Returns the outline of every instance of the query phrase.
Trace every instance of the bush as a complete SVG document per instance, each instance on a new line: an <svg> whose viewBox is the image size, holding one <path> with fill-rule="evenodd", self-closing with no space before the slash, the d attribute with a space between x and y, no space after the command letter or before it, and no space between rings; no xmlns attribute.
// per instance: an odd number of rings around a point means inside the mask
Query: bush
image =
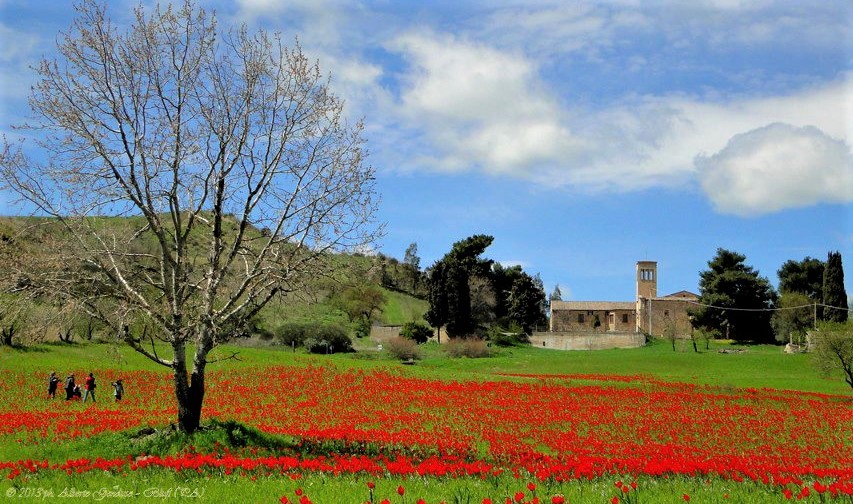
<svg viewBox="0 0 853 504"><path fill-rule="evenodd" d="M433 334L432 329L424 324L416 322L407 322L402 327L400 331L400 336L414 341L419 344L426 343Z"/></svg>
<svg viewBox="0 0 853 504"><path fill-rule="evenodd" d="M297 346L302 347L307 337L307 324L294 323L292 322L279 326L274 332L275 338L283 345L297 347Z"/></svg>
<svg viewBox="0 0 853 504"><path fill-rule="evenodd" d="M331 324L315 323L287 323L278 328L275 335L281 344L288 346L304 346L310 353L330 353L349 352L353 351L352 342L345 329L337 325Z"/></svg>
<svg viewBox="0 0 853 504"><path fill-rule="evenodd" d="M495 345L502 347L516 346L529 343L529 339L520 326L515 323L511 323L508 328L497 326L493 326L488 330L487 337Z"/></svg>
<svg viewBox="0 0 853 504"><path fill-rule="evenodd" d="M396 337L386 341L384 346L393 357L400 360L419 360L421 357L420 351L415 341L401 337Z"/></svg>
<svg viewBox="0 0 853 504"><path fill-rule="evenodd" d="M491 352L485 340L476 339L466 339L452 338L445 346L446 351L450 357L457 358L461 357L476 358L491 357Z"/></svg>
<svg viewBox="0 0 853 504"><path fill-rule="evenodd" d="M368 337L370 334L371 325L367 317L362 316L357 319L353 324L353 332L357 338L361 338Z"/></svg>

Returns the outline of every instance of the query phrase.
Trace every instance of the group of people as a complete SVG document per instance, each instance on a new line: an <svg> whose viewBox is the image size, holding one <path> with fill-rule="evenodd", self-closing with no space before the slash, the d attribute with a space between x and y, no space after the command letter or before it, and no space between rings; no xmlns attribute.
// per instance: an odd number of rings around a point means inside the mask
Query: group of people
<svg viewBox="0 0 853 504"><path fill-rule="evenodd" d="M66 393L66 400L79 399L82 397L82 401L86 402L90 396L92 401L96 403L95 391L97 386L93 373L89 373L84 382L85 394L82 393L80 385L76 381L73 373L66 377L64 384L64 389ZM54 370L50 374L48 382L48 398L55 398L58 385L60 381ZM124 394L124 389L122 379L120 378L111 384L114 389L114 396L116 401L121 400Z"/></svg>

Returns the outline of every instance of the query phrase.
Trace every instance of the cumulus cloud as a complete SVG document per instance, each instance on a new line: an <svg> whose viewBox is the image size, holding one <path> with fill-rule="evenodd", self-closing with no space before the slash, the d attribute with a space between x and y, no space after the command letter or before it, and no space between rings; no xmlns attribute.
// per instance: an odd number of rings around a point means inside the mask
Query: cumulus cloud
<svg viewBox="0 0 853 504"><path fill-rule="evenodd" d="M411 127L424 129L424 134L443 152L434 159L435 166L445 169L467 168L473 165L491 173L513 173L525 170L535 163L553 161L578 149L577 142L561 118L562 108L556 99L539 80L536 67L522 56L499 51L484 45L463 41L449 35L438 35L431 33L410 33L397 39L388 47L403 54L410 65L410 72L403 78L404 88L401 94L399 116Z"/></svg>
<svg viewBox="0 0 853 504"><path fill-rule="evenodd" d="M776 123L734 136L722 150L711 156L701 156L697 159L698 175L703 189L718 211L740 215L756 215L823 202L847 203L853 200L853 159L849 146L843 141L834 139L815 127L796 127L788 124Z"/></svg>

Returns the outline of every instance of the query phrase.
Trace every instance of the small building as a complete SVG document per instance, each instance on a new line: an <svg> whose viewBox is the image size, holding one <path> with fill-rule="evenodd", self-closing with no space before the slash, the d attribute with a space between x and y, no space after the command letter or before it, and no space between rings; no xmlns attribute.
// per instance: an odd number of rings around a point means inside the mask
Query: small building
<svg viewBox="0 0 853 504"><path fill-rule="evenodd" d="M653 261L638 261L636 267L636 301L553 301L551 305L551 314L549 331L553 333L637 333L661 336L672 330L676 336L688 336L691 327L688 310L698 301L698 295L685 290L661 297L657 295L657 263Z"/></svg>

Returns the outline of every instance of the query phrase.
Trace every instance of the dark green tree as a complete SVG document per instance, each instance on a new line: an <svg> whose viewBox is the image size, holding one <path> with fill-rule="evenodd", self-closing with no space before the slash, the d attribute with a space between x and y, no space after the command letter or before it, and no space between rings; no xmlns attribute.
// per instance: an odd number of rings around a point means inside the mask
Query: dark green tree
<svg viewBox="0 0 853 504"><path fill-rule="evenodd" d="M447 267L445 271L447 292L447 334L451 337L463 337L469 335L475 326L472 318L469 279L469 272L462 262L452 259L448 259Z"/></svg>
<svg viewBox="0 0 853 504"><path fill-rule="evenodd" d="M824 262L814 258L806 257L801 261L789 260L784 263L777 272L779 280L779 291L782 292L800 293L806 295L814 302L822 303L823 295L823 278L825 266Z"/></svg>
<svg viewBox="0 0 853 504"><path fill-rule="evenodd" d="M715 257L708 262L708 269L700 273L700 307L691 313L693 326L702 330L715 331L723 336L740 341L750 341L764 343L773 342L773 332L770 324L771 310L776 300L776 293L767 279L745 263L745 255L719 248Z"/></svg>
<svg viewBox="0 0 853 504"><path fill-rule="evenodd" d="M554 289L550 295L549 296L549 301L562 301L562 293L558 283L556 284Z"/></svg>
<svg viewBox="0 0 853 504"><path fill-rule="evenodd" d="M510 321L518 324L527 335L531 334L537 325L544 323L545 315L543 308L546 299L545 294L540 282L535 282L535 278L523 272L513 283L510 291L508 317Z"/></svg>
<svg viewBox="0 0 853 504"><path fill-rule="evenodd" d="M833 322L846 322L848 318L848 303L846 291L844 284L844 277L842 259L840 252L829 252L824 272L823 279L823 291L824 319Z"/></svg>
<svg viewBox="0 0 853 504"><path fill-rule="evenodd" d="M437 339L440 344L441 338L441 328L447 324L448 320L448 290L445 271L447 266L443 260L438 260L430 269L428 279L428 294L429 308L423 317L429 324L437 329Z"/></svg>
<svg viewBox="0 0 853 504"><path fill-rule="evenodd" d="M516 265L505 267L499 263L494 263L490 273L490 279L494 288L495 296L495 319L506 326L510 307L510 294L513 284L525 274L520 266Z"/></svg>
<svg viewBox="0 0 853 504"><path fill-rule="evenodd" d="M420 258L418 255L418 250L417 243L413 242L406 248L404 255L403 264L411 286L411 293L416 293L420 283L421 278L420 263Z"/></svg>
<svg viewBox="0 0 853 504"><path fill-rule="evenodd" d="M433 326L439 329L444 326L449 336L467 336L476 326L472 313L469 280L474 276L486 276L491 269L492 261L481 257L486 248L492 243L494 237L486 235L475 235L453 244L452 249L431 268L428 299L431 306L424 318Z"/></svg>

